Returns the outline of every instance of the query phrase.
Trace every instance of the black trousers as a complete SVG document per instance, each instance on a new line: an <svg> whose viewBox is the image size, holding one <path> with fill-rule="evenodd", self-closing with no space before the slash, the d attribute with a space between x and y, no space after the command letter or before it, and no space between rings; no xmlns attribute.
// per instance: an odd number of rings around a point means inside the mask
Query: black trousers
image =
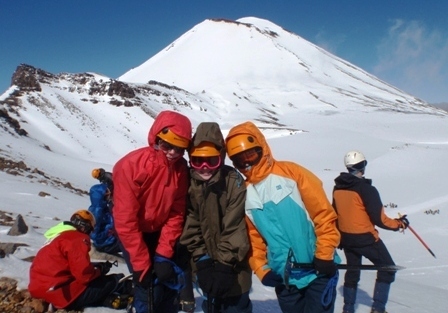
<svg viewBox="0 0 448 313"><path fill-rule="evenodd" d="M344 248L347 264L352 265L362 265L362 257L369 259L374 265L395 265L393 260L382 240L380 239L371 245L360 247L356 247ZM360 278L361 270L346 270L345 277L344 286L351 288L356 288ZM377 281L388 283L392 283L395 279L396 271L377 271Z"/></svg>
<svg viewBox="0 0 448 313"><path fill-rule="evenodd" d="M64 310L68 311L73 310L81 310L86 307L90 307L103 306L105 299L111 294L120 288L118 281L125 275L122 274L111 274L107 275L102 275L90 282L87 287L81 295Z"/></svg>

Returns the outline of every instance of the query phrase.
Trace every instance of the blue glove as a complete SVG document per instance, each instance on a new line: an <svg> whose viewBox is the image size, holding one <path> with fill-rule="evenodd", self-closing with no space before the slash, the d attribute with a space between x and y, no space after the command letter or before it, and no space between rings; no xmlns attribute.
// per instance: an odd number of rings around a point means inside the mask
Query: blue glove
<svg viewBox="0 0 448 313"><path fill-rule="evenodd" d="M158 282L163 283L167 281L175 280L177 277L172 264L170 260L162 256L158 255L157 254L154 263L154 273L158 279Z"/></svg>
<svg viewBox="0 0 448 313"><path fill-rule="evenodd" d="M283 284L283 280L281 276L271 270L265 274L261 281L261 283L265 286L272 287L276 287L282 284Z"/></svg>

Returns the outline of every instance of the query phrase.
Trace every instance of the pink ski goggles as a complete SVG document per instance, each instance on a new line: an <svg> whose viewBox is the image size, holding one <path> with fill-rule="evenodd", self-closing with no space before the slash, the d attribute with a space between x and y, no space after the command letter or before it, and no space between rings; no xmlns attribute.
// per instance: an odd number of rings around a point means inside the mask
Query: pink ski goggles
<svg viewBox="0 0 448 313"><path fill-rule="evenodd" d="M221 156L204 157L192 156L190 160L191 167L197 170L205 168L212 170L217 169L221 164Z"/></svg>

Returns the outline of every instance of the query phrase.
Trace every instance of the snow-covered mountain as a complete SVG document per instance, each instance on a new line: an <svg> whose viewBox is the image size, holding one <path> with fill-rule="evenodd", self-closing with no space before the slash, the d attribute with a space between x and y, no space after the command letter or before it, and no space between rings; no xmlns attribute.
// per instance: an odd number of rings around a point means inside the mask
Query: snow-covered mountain
<svg viewBox="0 0 448 313"><path fill-rule="evenodd" d="M125 152L146 144L147 131L158 112L166 109L179 111L190 117L194 126L203 121L216 120L225 131L237 123L251 119L264 129L275 130L275 136L280 136L312 131L318 120L341 118L341 126L357 120L371 119L372 114L386 113L398 122L409 113L437 116L445 116L447 112L436 108L379 80L370 74L268 21L252 17L236 20L206 20L192 28L166 48L141 65L123 74L118 80L93 73L67 73L53 74L26 64L19 65L13 76L12 85L0 98L0 155L6 160L23 161L29 169L39 163L45 173L56 177L64 165L59 161L61 156L78 160L80 165L85 161L112 165ZM36 158L42 155L45 161L43 166ZM382 120L374 122L383 130Z"/></svg>
<svg viewBox="0 0 448 313"><path fill-rule="evenodd" d="M146 136L156 114L162 110L177 110L190 118L194 127L203 121L217 121L225 134L229 128L242 121L251 120L260 126L268 140L276 159L296 162L310 169L322 180L327 196L331 199L333 180L343 169L343 156L348 150L360 149L368 158L367 177L372 177L390 217L407 214L411 224L438 257L434 259L410 231L403 234L379 229L380 233L396 263L407 267L398 273L389 298L388 311L399 313L446 312L447 259L448 168L445 164L448 157L448 112L436 108L379 80L366 72L270 22L254 18L245 18L237 21L207 20L187 32L168 47L140 66L122 75L118 80L93 73L67 73L53 74L29 65L19 65L13 76L13 84L0 98L0 242L26 243L13 254L0 259L0 275L18 279L20 288L26 288L30 263L23 260L34 255L44 242L42 234L59 220L67 219L75 210L90 205L87 189L96 182L90 175L92 168L101 166L109 170L118 159L132 149L146 145ZM254 276L251 296L255 312L280 312L273 289L265 286ZM361 275L357 313L369 312L376 273L367 271ZM28 234L20 236L7 236L10 227L2 225L2 221L14 219L20 213L31 228ZM340 272L335 312L342 312L342 297L343 271ZM104 308L88 308L85 312L105 313L114 311ZM196 293L197 305L203 300ZM124 267L113 270L127 271Z"/></svg>
<svg viewBox="0 0 448 313"><path fill-rule="evenodd" d="M300 109L309 108L334 111L352 109L362 109L359 105L376 109L398 111L424 111L425 102L400 91L350 63L333 55L300 37L266 20L250 17L235 21L221 20L206 20L194 27L152 58L118 78L124 82L145 83L154 80L177 86L196 94L200 94L218 105L225 105L226 110L220 113L222 117L229 110L240 110L244 113L243 107L257 107L261 110L277 112L287 112L291 107Z"/></svg>

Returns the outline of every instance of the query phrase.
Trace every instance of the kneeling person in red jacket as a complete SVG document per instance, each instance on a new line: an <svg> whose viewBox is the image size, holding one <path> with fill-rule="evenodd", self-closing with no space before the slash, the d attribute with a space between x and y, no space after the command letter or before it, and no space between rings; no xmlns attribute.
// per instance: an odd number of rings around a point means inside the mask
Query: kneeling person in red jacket
<svg viewBox="0 0 448 313"><path fill-rule="evenodd" d="M121 274L106 275L110 269L111 263L91 263L89 254L91 244L89 235L95 226L95 217L87 210L78 210L72 216L69 221L65 221L49 229L44 235L48 240L38 252L30 268L30 275L29 292L33 297L43 299L58 309L73 310L79 310L89 306L111 306L111 297L120 294L131 293L132 286L127 282L118 282L125 275Z"/></svg>

